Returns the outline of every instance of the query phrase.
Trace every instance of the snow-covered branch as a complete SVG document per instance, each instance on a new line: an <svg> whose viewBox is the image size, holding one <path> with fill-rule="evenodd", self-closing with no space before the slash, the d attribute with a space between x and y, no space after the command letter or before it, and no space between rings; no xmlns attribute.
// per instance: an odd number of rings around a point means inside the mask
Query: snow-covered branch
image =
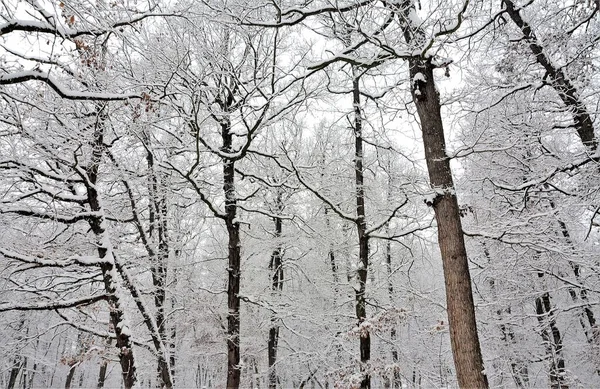
<svg viewBox="0 0 600 389"><path fill-rule="evenodd" d="M0 303L0 312L13 311L53 310L59 309L70 308L86 305L90 305L100 301L108 300L109 296L106 294L101 294L99 295L91 296L83 298L61 301L41 303L42 302L35 302L18 304L8 303Z"/></svg>
<svg viewBox="0 0 600 389"><path fill-rule="evenodd" d="M31 81L40 81L46 84L52 89L61 97L70 100L82 100L105 101L120 101L132 99L147 99L147 95L139 94L126 94L93 92L75 91L70 89L58 81L48 73L38 70L25 71L5 74L0 75L0 85L5 85L16 84Z"/></svg>

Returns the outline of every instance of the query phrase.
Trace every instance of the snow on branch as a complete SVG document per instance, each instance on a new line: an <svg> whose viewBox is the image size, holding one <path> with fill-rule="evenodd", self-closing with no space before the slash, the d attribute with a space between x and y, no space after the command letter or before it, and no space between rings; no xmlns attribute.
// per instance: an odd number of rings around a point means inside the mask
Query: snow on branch
<svg viewBox="0 0 600 389"><path fill-rule="evenodd" d="M525 190L546 183L560 173L566 173L577 169L586 165L591 162L600 163L600 155L596 153L590 156L587 156L579 160L561 167L555 167L546 174L542 176L529 180L518 185L503 184L490 179L493 185L501 189L515 192Z"/></svg>
<svg viewBox="0 0 600 389"><path fill-rule="evenodd" d="M43 256L37 256L25 255L1 248L0 249L0 255L10 259L18 260L19 261L30 264L35 264L40 266L55 267L64 267L75 264L86 266L93 265L98 265L107 262L95 256L85 256L75 255L62 259L53 260L44 258Z"/></svg>
<svg viewBox="0 0 600 389"><path fill-rule="evenodd" d="M335 55L328 59L311 64L306 68L309 70L316 70L323 69L336 62L344 62L364 69L368 69L376 67L384 63L386 60L399 57L403 57L403 55L396 56L385 52L379 54L373 58L363 58L355 57L345 54L346 50L344 53ZM407 52L406 57L411 56Z"/></svg>
<svg viewBox="0 0 600 389"><path fill-rule="evenodd" d="M89 36L98 36L114 30L118 28L127 26L143 20L150 17L171 16L176 16L176 14L168 13L164 13L144 12L136 15L130 18L120 20L105 27L95 28L74 28L56 25L44 21L28 20L18 20L13 19L1 24L0 25L0 36L16 31L53 34L65 38L73 38L86 35Z"/></svg>
<svg viewBox="0 0 600 389"><path fill-rule="evenodd" d="M397 213L402 207L408 203L408 197L405 197L404 201L394 209L392 213L384 220L377 225L369 229L365 232L365 234L370 236L372 234L376 232L385 226L395 217Z"/></svg>
<svg viewBox="0 0 600 389"><path fill-rule="evenodd" d="M74 91L69 89L55 79L50 75L48 73L37 70L33 70L29 71L25 71L0 75L0 85L7 85L21 83L29 81L41 81L45 83L57 93L60 97L71 100L83 100L106 101L119 101L131 99L141 99L148 98L147 95L131 94L100 93L92 92Z"/></svg>
<svg viewBox="0 0 600 389"><path fill-rule="evenodd" d="M312 193L320 200L330 207L332 211L337 214L340 218L356 223L358 218L346 213L323 194L317 189L312 186L304 179L295 165L286 153L286 158L287 158L291 168L285 169L293 172L298 180L308 191Z"/></svg>
<svg viewBox="0 0 600 389"><path fill-rule="evenodd" d="M343 6L338 4L334 5L310 9L293 8L281 9L273 1L273 4L277 9L278 22L267 22L260 20L249 20L237 15L229 13L229 16L242 25L264 27L273 27L273 28L296 25L302 22L309 17L324 14L335 12L336 13L343 13L351 11L375 2L374 0L366 0L362 1L355 1ZM203 2L214 10L220 11L211 6L209 1L205 0Z"/></svg>
<svg viewBox="0 0 600 389"><path fill-rule="evenodd" d="M66 224L71 224L82 220L86 220L94 218L98 218L102 216L101 212L87 211L80 212L74 215L61 215L54 213L48 213L40 211L36 211L28 208L10 207L5 208L0 208L0 213L13 214L24 216L28 216L43 220L52 220Z"/></svg>
<svg viewBox="0 0 600 389"><path fill-rule="evenodd" d="M423 231L429 229L432 225L433 219L430 219L428 224L424 225L419 225L415 227L396 233L392 235L383 235L370 233L372 234L368 235L372 238L376 239L389 240L399 242L397 239L410 235L417 233L415 232Z"/></svg>
<svg viewBox="0 0 600 389"><path fill-rule="evenodd" d="M22 304L0 303L0 312L13 311L15 310L20 311L45 310L50 310L70 308L86 305L90 305L103 300L108 300L109 296L106 294L102 294L78 299L66 300L67 301L48 302L46 303L34 302L27 304Z"/></svg>

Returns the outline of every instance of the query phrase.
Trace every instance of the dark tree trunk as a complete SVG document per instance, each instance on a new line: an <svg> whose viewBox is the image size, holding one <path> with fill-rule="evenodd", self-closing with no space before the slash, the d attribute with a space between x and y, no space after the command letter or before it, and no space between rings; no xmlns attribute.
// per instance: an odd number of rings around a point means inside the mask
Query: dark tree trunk
<svg viewBox="0 0 600 389"><path fill-rule="evenodd" d="M155 167L154 157L151 150L151 137L146 135L147 151L146 157L148 168L148 188L150 197L149 214L149 220L150 226L148 234L152 241L156 230L156 249L152 248L150 254L152 262L151 272L154 289L154 301L156 310L155 319L159 335L166 349L156 350L159 354L157 370L161 388L171 389L173 385L172 367L168 363L170 356L162 354L171 350L165 346L169 343L165 313L167 278L167 264L169 252L168 223L168 213L166 197L161 186L160 177Z"/></svg>
<svg viewBox="0 0 600 389"><path fill-rule="evenodd" d="M88 219L91 229L98 241L98 254L100 259L108 259L100 265L105 289L109 295L110 313L110 320L117 338L116 345L119 351L119 359L121 367L124 386L127 389L132 388L136 381L136 371L134 362L133 347L130 337L129 331L123 331L124 315L123 308L119 299L117 291L118 280L114 278L116 271L113 254L106 246L106 238L107 234L105 229L106 221L103 216ZM91 144L93 148L91 162L86 168L87 178L87 191L88 203L92 212L103 212L99 194L97 190L98 172L104 149L104 126L102 122L105 118L107 106L99 107L100 124L96 126Z"/></svg>
<svg viewBox="0 0 600 389"><path fill-rule="evenodd" d="M105 383L109 360L108 358L103 358L103 359L100 366L98 378L97 387L99 389L103 388ZM110 338L108 342L107 341L107 346L110 346Z"/></svg>
<svg viewBox="0 0 600 389"><path fill-rule="evenodd" d="M563 347L561 334L556 324L554 312L552 309L549 292L545 292L539 297L535 299L537 318L541 328L541 336L543 340L546 351L550 361L550 387L553 389L569 389L565 379L565 364L562 352ZM537 273L540 278L544 277L544 273Z"/></svg>
<svg viewBox="0 0 600 389"><path fill-rule="evenodd" d="M432 57L419 55L408 58L412 97L417 109L421 128L426 161L431 187L434 192L433 201L428 204L433 207L437 224L438 240L443 264L447 309L451 344L458 383L461 388L488 388L488 381L484 368L477 328L469 267L457 198L455 192L449 157L446 153L445 137L441 111L440 97L435 85ZM421 26L415 24L410 12L415 12L415 0L403 0L402 5L403 18L407 21L403 31L405 41L420 51L427 40Z"/></svg>
<svg viewBox="0 0 600 389"><path fill-rule="evenodd" d="M21 379L22 388L24 389L28 389L29 388L28 383L29 383L28 376L28 366L27 368L28 363L28 359L29 358L25 357L23 359L23 363Z"/></svg>
<svg viewBox="0 0 600 389"><path fill-rule="evenodd" d="M79 364L74 364L74 365L70 367L66 380L65 387L65 389L71 389L71 387L74 375L75 375L76 368L78 365Z"/></svg>
<svg viewBox="0 0 600 389"><path fill-rule="evenodd" d="M395 344L397 336L396 335L396 328L394 323L390 331L390 341L392 345L392 349L391 353L392 357L392 361L394 365L391 387L397 389L402 386L400 373L398 363L399 359L397 350ZM386 266L388 282L388 294L391 302L393 305L393 297L394 291L392 279L392 265L391 244L391 240L386 243Z"/></svg>
<svg viewBox="0 0 600 389"><path fill-rule="evenodd" d="M23 357L17 354L14 358L12 367L10 372L8 384L7 389L14 389L16 385L18 376L23 366ZM23 339L22 332L25 325L25 316L21 316L18 327L17 331L20 333L17 337L17 341L21 341ZM28 334L28 327L27 332Z"/></svg>
<svg viewBox="0 0 600 389"><path fill-rule="evenodd" d="M240 299L239 295L240 287L241 255L241 247L239 223L236 219L237 211L237 204L235 186L235 160L223 157L223 188L225 199L225 221L228 234L228 282L227 293L228 297L227 334L228 361L227 378L227 389L239 389L240 381L240 346L239 342L240 326ZM225 122L220 125L223 144L222 151L228 153L232 152L232 136L229 122Z"/></svg>
<svg viewBox="0 0 600 389"><path fill-rule="evenodd" d="M269 330L268 349L268 362L269 370L268 385L269 389L276 389L277 385L277 376L275 364L277 360L277 356L279 335L279 326L277 323L277 318L273 315L271 318L271 326ZM284 273L283 268L282 248L278 242L278 246L273 252L271 256L270 266L272 282L271 286L273 294L281 293L283 286ZM274 237L277 242L280 239L282 234L282 219L278 217L274 217L275 230ZM278 193L277 200L277 209L281 213L282 207L281 193Z"/></svg>
<svg viewBox="0 0 600 389"><path fill-rule="evenodd" d="M17 379L23 365L22 358L18 356L14 358L13 366L11 369L7 388L10 389L14 389L16 385Z"/></svg>
<svg viewBox="0 0 600 389"><path fill-rule="evenodd" d="M176 322L174 321L171 328L170 341L170 346L169 344L170 352L169 359L170 361L171 375L173 382L175 378L176 354L177 327ZM171 308L174 309L176 302L174 297L172 295L171 300ZM175 281L177 276L178 275L173 274Z"/></svg>
<svg viewBox="0 0 600 389"><path fill-rule="evenodd" d="M360 334L360 360L363 365L364 375L361 384L361 389L371 388L371 378L367 366L370 360L370 333L367 328L360 327L366 318L366 284L368 275L369 257L369 238L366 227L365 206L364 179L363 154L362 113L360 95L360 77L357 69L353 66L353 95L354 117L353 127L355 139L355 157L354 155L355 170L356 208L357 216L356 223L359 245L359 267L357 271L358 284L358 288L355 288L355 307L358 324L361 329Z"/></svg>
<svg viewBox="0 0 600 389"><path fill-rule="evenodd" d="M451 343L458 381L460 388L487 388L488 384L484 369L477 329L470 274L458 204L450 166L450 160L447 156L439 95L436 89L431 60L419 57L412 57L409 61L412 96L418 111L422 132L425 155L431 186L435 193L434 199L430 204L434 210L438 228L438 240L442 258L445 282L447 307Z"/></svg>

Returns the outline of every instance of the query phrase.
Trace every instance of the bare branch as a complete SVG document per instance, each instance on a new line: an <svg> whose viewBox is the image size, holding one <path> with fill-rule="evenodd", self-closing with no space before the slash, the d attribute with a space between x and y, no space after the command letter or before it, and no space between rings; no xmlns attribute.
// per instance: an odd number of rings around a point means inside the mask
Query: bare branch
<svg viewBox="0 0 600 389"><path fill-rule="evenodd" d="M91 296L84 298L63 301L43 303L37 302L33 302L29 304L16 304L4 303L0 304L0 312L13 311L53 310L58 309L71 308L86 305L90 305L100 301L105 301L109 299L109 295L105 294L100 294L102 295Z"/></svg>

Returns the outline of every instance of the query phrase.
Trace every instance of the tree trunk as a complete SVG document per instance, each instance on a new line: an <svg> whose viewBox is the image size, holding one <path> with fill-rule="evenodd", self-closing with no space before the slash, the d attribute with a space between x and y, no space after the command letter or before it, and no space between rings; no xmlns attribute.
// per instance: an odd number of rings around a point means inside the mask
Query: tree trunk
<svg viewBox="0 0 600 389"><path fill-rule="evenodd" d="M225 221L228 234L228 282L227 293L228 297L227 334L228 361L227 378L227 389L239 389L241 375L240 366L240 346L239 342L240 326L240 299L239 295L240 287L241 247L239 223L236 219L237 209L237 204L235 188L235 160L223 157L223 188L225 199ZM221 124L221 134L223 142L222 152L232 152L232 135L229 121Z"/></svg>
<svg viewBox="0 0 600 389"><path fill-rule="evenodd" d="M395 325L394 323L390 331L390 340L392 348L391 354L392 356L392 361L394 365L391 386L393 389L397 389L402 386L400 373L398 363L399 359L398 352L395 345L396 339L397 338ZM394 291L392 279L392 264L391 245L391 241L386 241L386 266L388 282L388 295L391 303L393 304L393 297Z"/></svg>
<svg viewBox="0 0 600 389"><path fill-rule="evenodd" d="M409 61L412 96L418 111L422 132L425 155L431 186L435 192L433 200L429 205L433 206L438 228L438 240L443 264L451 344L459 387L464 388L487 388L488 384L484 369L477 329L470 274L458 204L450 166L450 160L446 154L446 150L439 95L436 89L433 74L433 66L430 58L412 57Z"/></svg>
<svg viewBox="0 0 600 389"><path fill-rule="evenodd" d="M397 349L395 345L396 339L396 329L395 324L392 324L392 328L390 330L390 341L392 349L391 353L394 366L392 375L391 386L388 379L388 385L395 389L401 388L402 386L400 371L398 364L399 358ZM394 306L394 288L392 278L393 273L392 264L392 244L391 240L386 240L385 256L385 260L387 276L387 288L389 300L391 305ZM392 199L393 195L392 190L392 186L391 163L388 162L387 171L388 169L388 178L387 201L388 205L392 205ZM389 229L389 222L386 226L386 236L390 236Z"/></svg>
<svg viewBox="0 0 600 389"><path fill-rule="evenodd" d="M7 389L14 389L16 385L18 376L23 366L23 358L21 355L17 354L14 358L12 367L10 372L8 384ZM23 337L21 333L25 324L25 317L26 316L22 315L19 323L17 331L20 333L17 337L17 341L22 341ZM28 334L28 327L27 332Z"/></svg>
<svg viewBox="0 0 600 389"><path fill-rule="evenodd" d="M99 389L103 388L106 380L106 377L109 360L108 358L103 358L103 359L100 366L97 385L97 389ZM109 347L111 342L108 338L107 344L107 348Z"/></svg>
<svg viewBox="0 0 600 389"><path fill-rule="evenodd" d="M125 317L120 298L121 294L117 292L119 280L115 279L116 273L116 268L106 229L106 221L103 216L89 218L89 224L98 242L98 255L101 260L106 260L100 264L105 290L109 295L110 315L111 323L117 338L116 345L119 351L119 358L122 371L123 382L126 389L132 388L136 381L136 370L134 362L133 347L130 337L129 327L125 331L126 325ZM86 168L87 178L87 196L91 211L103 214L100 198L97 188L99 166L104 152L104 126L101 122L95 129L92 142L93 148L91 162ZM98 113L100 122L104 121L106 113L107 106L99 107Z"/></svg>
<svg viewBox="0 0 600 389"><path fill-rule="evenodd" d="M358 287L355 287L355 303L356 315L360 331L360 360L362 365L363 377L361 384L361 389L366 389L371 387L371 379L367 364L370 362L370 333L368 329L362 326L366 318L366 284L368 275L369 257L369 237L366 231L364 180L363 153L362 120L363 122L360 95L360 78L357 68L353 66L353 96L354 118L353 128L355 139L355 173L356 207L357 216L356 223L359 246L359 264L357 272L358 283Z"/></svg>
<svg viewBox="0 0 600 389"><path fill-rule="evenodd" d="M569 389L565 379L565 363L562 354L562 339L561 334L556 324L555 316L551 306L550 293L546 292L536 299L536 310L537 318L541 328L541 334L550 362L550 387L553 389ZM544 273L537 273L540 278L544 277Z"/></svg>
<svg viewBox="0 0 600 389"><path fill-rule="evenodd" d="M165 313L167 278L167 264L169 253L168 224L168 213L166 196L162 191L159 173L155 168L154 157L151 151L151 136L144 136L147 144L147 152L146 157L148 168L148 188L150 197L149 212L149 220L150 226L148 234L151 241L156 230L156 251L149 252L152 262L151 271L154 290L154 302L156 310L155 319L159 335L164 345L169 343ZM168 355L159 355L157 367L158 376L161 388L173 388L173 378ZM160 354L170 351L166 348L156 351Z"/></svg>
<svg viewBox="0 0 600 389"><path fill-rule="evenodd" d="M70 367L70 368L67 376L65 385L65 389L71 389L72 382L78 363L77 363Z"/></svg>
<svg viewBox="0 0 600 389"><path fill-rule="evenodd" d="M16 385L17 379L20 372L23 364L22 359L19 355L14 359L13 366L11 369L7 388L10 389L14 389Z"/></svg>
<svg viewBox="0 0 600 389"><path fill-rule="evenodd" d="M277 357L279 334L279 326L277 323L277 319L273 314L271 318L271 326L269 330L268 349L268 362L269 370L268 385L269 389L276 389L277 385L277 377L275 363L276 365ZM283 286L283 278L284 276L282 262L282 248L279 242L277 247L273 252L271 256L270 266L272 281L271 285L273 294L281 293ZM275 230L274 237L277 242L280 239L282 234L282 219L278 217L274 217ZM277 200L277 209L281 213L282 207L281 193L278 193Z"/></svg>

